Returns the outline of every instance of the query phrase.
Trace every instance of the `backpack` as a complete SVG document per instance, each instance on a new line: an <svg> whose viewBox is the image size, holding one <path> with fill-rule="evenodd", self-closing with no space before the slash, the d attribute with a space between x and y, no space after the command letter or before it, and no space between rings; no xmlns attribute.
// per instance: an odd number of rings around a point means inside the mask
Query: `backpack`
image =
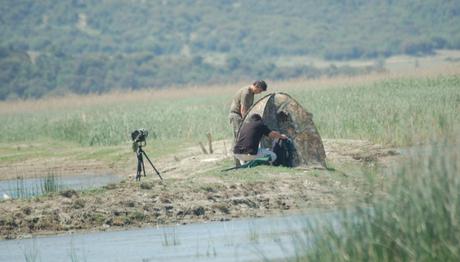
<svg viewBox="0 0 460 262"><path fill-rule="evenodd" d="M292 141L293 140L288 139L284 140L280 139L277 142L276 139L273 143L272 150L276 155L277 156L276 160L272 163L275 166L293 167L293 159L294 147Z"/></svg>

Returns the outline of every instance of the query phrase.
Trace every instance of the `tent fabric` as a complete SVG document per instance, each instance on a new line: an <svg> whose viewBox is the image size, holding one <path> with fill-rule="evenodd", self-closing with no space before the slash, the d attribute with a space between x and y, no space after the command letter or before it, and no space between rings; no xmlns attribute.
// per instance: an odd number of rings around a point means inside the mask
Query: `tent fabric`
<svg viewBox="0 0 460 262"><path fill-rule="evenodd" d="M271 130L275 130L287 135L292 140L295 149L293 155L293 166L316 166L320 165L326 167L325 161L326 157L324 148L321 137L316 128L313 121L313 115L305 110L299 103L286 93L276 92L267 95L258 100L248 111L248 113L243 120L243 123L248 122L252 114L259 114L262 118L264 122ZM261 142L262 147L271 148L273 140L265 136Z"/></svg>

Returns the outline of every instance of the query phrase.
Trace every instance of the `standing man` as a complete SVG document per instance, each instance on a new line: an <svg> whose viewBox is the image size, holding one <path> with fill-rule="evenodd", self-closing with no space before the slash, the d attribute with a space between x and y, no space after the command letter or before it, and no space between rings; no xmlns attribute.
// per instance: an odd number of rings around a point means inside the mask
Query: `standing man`
<svg viewBox="0 0 460 262"><path fill-rule="evenodd" d="M264 80L259 80L254 82L251 86L242 88L238 91L234 97L230 108L229 119L232 126L234 135L234 139L236 140L238 131L243 119L247 113L249 108L251 107L254 101L254 95L259 94L267 90L267 85Z"/></svg>
<svg viewBox="0 0 460 262"><path fill-rule="evenodd" d="M267 90L267 85L265 81L261 80L257 80L250 86L241 88L235 95L232 101L230 109L229 118L232 128L234 136L234 141L236 141L239 129L241 125L243 119L246 115L249 109L252 105L254 101L254 95L259 94ZM239 162L235 157L235 162L237 166L239 166Z"/></svg>

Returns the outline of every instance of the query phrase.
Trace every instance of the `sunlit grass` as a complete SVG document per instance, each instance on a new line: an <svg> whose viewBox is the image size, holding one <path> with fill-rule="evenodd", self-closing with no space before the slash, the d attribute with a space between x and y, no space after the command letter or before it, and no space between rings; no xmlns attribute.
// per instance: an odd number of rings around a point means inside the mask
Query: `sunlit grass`
<svg viewBox="0 0 460 262"><path fill-rule="evenodd" d="M460 76L447 77L423 78L417 79L405 78L380 81L372 84L366 84L339 89L315 90L297 90L292 94L306 109L314 114L314 121L323 137L332 138L342 138L367 139L375 142L402 146L414 144L450 133L460 121L458 112L460 108Z"/></svg>
<svg viewBox="0 0 460 262"><path fill-rule="evenodd" d="M320 227L314 226L307 233L315 238L312 250L308 244L304 245L304 256L300 256L295 260L306 261L459 261L460 257L460 196L457 191L460 186L460 155L458 149L458 140L449 140L434 144L431 151L427 153L423 151L415 152L410 161L393 174L398 179L386 198L376 198L371 201L369 206L345 211L338 219L335 226L331 223Z"/></svg>
<svg viewBox="0 0 460 262"><path fill-rule="evenodd" d="M204 138L206 133L211 133L215 140L232 137L227 118L228 108L234 90L227 88L221 92L214 90L200 91L183 94L177 90L171 92L163 91L157 98L154 92L145 92L143 97L136 94L116 94L108 96L93 96L82 102L74 98L64 98L49 103L37 101L37 105L30 101L13 103L10 110L3 103L0 113L0 163L6 163L29 157L52 157L60 155L70 155L80 160L102 159L114 162L135 156L131 150L129 134L135 129L143 127L149 130L148 145L145 149L151 158L177 151L183 144L191 145ZM447 145L437 146L429 156L418 156L393 176L399 179L392 190L389 198L381 198L371 194L361 197L372 207L345 213L340 233L333 229L315 228L316 248L310 253L300 253L300 260L353 261L403 261L432 260L453 261L459 259L460 251L457 244L460 239L459 217L460 203L458 192L459 185L458 150L445 151L441 148L452 148L452 139ZM460 76L425 77L401 78L326 84L326 88L312 86L311 82L297 82L291 87L281 83L279 90L289 93L314 115L314 120L323 138L339 138L364 139L396 146L405 146L425 143L434 137L451 137L459 131L460 115ZM301 174L310 178L329 177L313 181L323 183L345 179L340 172L315 171L304 175L297 170L274 167L261 167L223 174L220 170L232 166L232 160L220 161L215 169L202 174L222 177L224 181L239 182L266 181L273 174L284 174L283 179ZM379 170L365 170L360 173L352 169L353 176L367 175L370 190L378 182ZM164 232L162 245L166 247L180 245L180 241L175 232ZM59 188L54 179L44 179L40 189L51 192ZM26 197L32 193L24 189L23 181L18 180L18 194ZM248 238L256 242L260 237L256 231L249 233ZM31 109L24 109L20 105L31 105ZM27 257L37 257L32 251Z"/></svg>
<svg viewBox="0 0 460 262"><path fill-rule="evenodd" d="M82 101L83 105L73 98L62 98L65 102L50 100L48 108L46 102L37 102L39 106L31 102L16 102L25 106L30 106L33 110L26 110L9 102L9 107L3 104L0 116L0 143L52 140L76 143L83 146L101 146L129 144L131 132L138 128L146 128L149 132L149 141L177 144L201 140L208 132L217 140L231 137L231 130L227 120L228 108L234 91L226 87L220 93L215 90L187 89L183 95L177 90L172 90L169 98L166 91L161 91L155 99L155 92L144 93L149 99L143 99L135 94L102 96L95 96ZM274 83L268 91L279 90L289 93L314 115L314 120L322 137L367 139L377 142L403 146L430 139L433 135L437 136L453 129L455 124L460 122L460 96L459 92L460 76L437 76L439 77L382 79L359 82L337 82L326 84L318 82L328 88L316 88L309 82L292 82L291 88L285 83Z"/></svg>

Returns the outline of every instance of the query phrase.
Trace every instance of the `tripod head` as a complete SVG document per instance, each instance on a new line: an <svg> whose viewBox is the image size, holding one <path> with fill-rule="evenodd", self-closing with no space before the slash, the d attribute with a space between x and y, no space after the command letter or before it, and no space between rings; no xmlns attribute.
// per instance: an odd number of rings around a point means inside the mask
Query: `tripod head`
<svg viewBox="0 0 460 262"><path fill-rule="evenodd" d="M134 130L131 134L131 136L133 143L132 147L134 152L136 152L138 148L142 148L142 147L147 145L146 140L146 139L148 135L148 131L142 128L140 129Z"/></svg>
<svg viewBox="0 0 460 262"><path fill-rule="evenodd" d="M133 142L132 146L133 152L137 152L139 150L137 149L142 149L143 146L144 148L147 144L146 141L142 141L144 142Z"/></svg>

